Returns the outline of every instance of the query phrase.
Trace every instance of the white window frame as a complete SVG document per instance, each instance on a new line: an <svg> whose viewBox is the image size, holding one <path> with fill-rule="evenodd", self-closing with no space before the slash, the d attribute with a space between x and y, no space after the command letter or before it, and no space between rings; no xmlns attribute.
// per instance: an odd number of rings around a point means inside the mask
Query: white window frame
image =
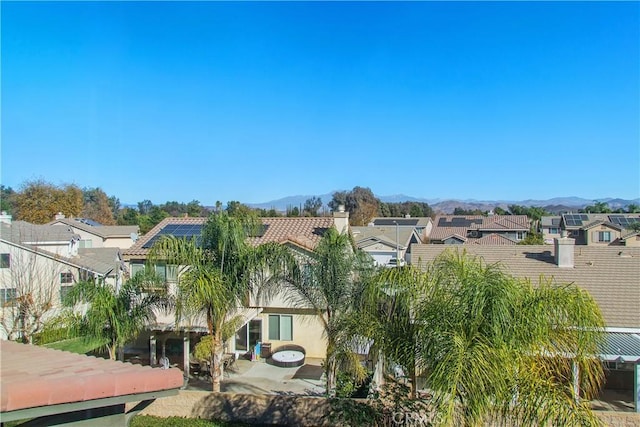
<svg viewBox="0 0 640 427"><path fill-rule="evenodd" d="M17 292L16 288L0 288L0 302L4 305L16 299Z"/></svg>
<svg viewBox="0 0 640 427"><path fill-rule="evenodd" d="M61 285L59 294L60 296L60 301L63 302L65 296L70 292L73 287L71 284L71 286L67 285Z"/></svg>
<svg viewBox="0 0 640 427"><path fill-rule="evenodd" d="M598 231L598 241L608 243L612 241L612 238L611 231ZM604 237L607 236L607 238Z"/></svg>
<svg viewBox="0 0 640 427"><path fill-rule="evenodd" d="M60 284L73 284L74 282L74 278L73 273L69 272L64 272L60 273Z"/></svg>
<svg viewBox="0 0 640 427"><path fill-rule="evenodd" d="M9 253L3 253L1 254L0 255L1 259L0 264L0 268L10 268L11 266L11 254Z"/></svg>

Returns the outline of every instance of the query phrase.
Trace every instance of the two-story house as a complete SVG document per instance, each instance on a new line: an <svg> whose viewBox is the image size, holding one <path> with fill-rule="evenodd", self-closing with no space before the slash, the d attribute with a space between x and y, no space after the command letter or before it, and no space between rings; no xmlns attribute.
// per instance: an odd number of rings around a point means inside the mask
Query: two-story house
<svg viewBox="0 0 640 427"><path fill-rule="evenodd" d="M438 215L434 220L434 225L428 238L430 243L450 245L459 244L498 245L513 245L526 238L531 226L528 216L524 215L496 215L482 216Z"/></svg>
<svg viewBox="0 0 640 427"><path fill-rule="evenodd" d="M110 226L102 225L93 221L74 218L66 218L64 214L58 213L53 220L47 225L64 225L71 228L70 229L80 237L79 244L79 248L98 248L109 247L114 248L127 249L133 245L138 238L139 232L139 226L135 225L131 226Z"/></svg>
<svg viewBox="0 0 640 427"><path fill-rule="evenodd" d="M81 280L90 280L116 287L120 285L125 268L118 248L79 248L80 237L65 225L37 225L22 221L12 221L11 216L3 213L0 217L0 338L15 337L19 327L14 323L18 315L16 311L20 305L35 322L41 322L58 308L63 297L74 284ZM34 324L36 330L42 324Z"/></svg>
<svg viewBox="0 0 640 427"><path fill-rule="evenodd" d="M567 213L560 216L559 227L561 231L567 231L570 237L574 238L577 245L614 246L640 246L640 233L631 228L632 224L640 223L640 214L602 213Z"/></svg>
<svg viewBox="0 0 640 427"><path fill-rule="evenodd" d="M226 346L226 351L243 355L259 342L268 342L272 348L288 344L294 344L303 346L308 357L324 357L326 350L322 325L318 322L316 313L309 307L294 306L286 295L281 293L272 297L267 301L260 301L250 298L248 306L239 308L244 320ZM263 226L258 234L248 240L253 246L269 242L276 242L290 248L299 256L303 257L312 252L326 231L333 227L342 232L349 232L348 212L341 211L334 213L333 217L288 217L260 218ZM146 268L154 268L157 273L166 279L170 292L175 288L178 272L177 266L159 264L150 266L147 261L150 250L155 242L165 235L198 239L208 218L177 218L173 217L164 219L131 247L122 253L129 266L132 275ZM193 321L189 324L176 325L173 315L157 315L157 324L149 325L149 332L143 335L135 345L136 349L150 348L148 344L150 340L152 351L149 359L152 364L160 355L155 349L163 348L169 357L180 358L188 356L189 350L185 351L185 340L194 343L207 330L205 322ZM155 346L159 340L161 345ZM193 347L189 343L186 348Z"/></svg>

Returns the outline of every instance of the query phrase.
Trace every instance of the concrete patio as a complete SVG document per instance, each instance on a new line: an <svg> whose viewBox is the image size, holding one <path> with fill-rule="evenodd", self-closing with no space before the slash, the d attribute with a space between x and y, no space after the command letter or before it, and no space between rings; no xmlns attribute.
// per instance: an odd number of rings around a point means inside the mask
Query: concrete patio
<svg viewBox="0 0 640 427"><path fill-rule="evenodd" d="M322 359L307 358L304 365L299 367L285 368L270 365L263 359L252 361L240 358L236 361L233 366L224 372L224 378L221 384L221 391L228 393L291 395L322 396L325 390L324 385L323 369L321 365ZM191 375L186 390L196 390L211 391L212 385L210 376L206 374Z"/></svg>

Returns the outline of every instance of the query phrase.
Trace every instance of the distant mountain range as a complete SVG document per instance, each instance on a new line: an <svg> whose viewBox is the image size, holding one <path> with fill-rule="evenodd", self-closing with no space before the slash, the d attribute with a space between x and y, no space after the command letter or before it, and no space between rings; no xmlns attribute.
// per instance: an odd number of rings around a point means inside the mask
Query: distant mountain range
<svg viewBox="0 0 640 427"><path fill-rule="evenodd" d="M559 197L543 200L530 199L522 200L479 200L467 199L463 200L451 199L434 199L420 198L400 194L385 196L375 196L381 201L387 203L416 202L428 203L436 212L447 213L452 213L456 207L468 210L479 209L483 211L488 211L498 207L505 209L510 205L533 206L543 207L548 211L553 213L574 211L594 204L594 199L587 199L576 197ZM325 207L332 199L333 192L321 195L304 195L290 196L267 202L247 205L255 208L270 209L275 209L279 211L285 211L289 208L297 207L302 208L306 200L315 197L319 197ZM629 200L617 198L605 198L596 200L607 203L612 209L623 208L631 204L640 205L640 198Z"/></svg>

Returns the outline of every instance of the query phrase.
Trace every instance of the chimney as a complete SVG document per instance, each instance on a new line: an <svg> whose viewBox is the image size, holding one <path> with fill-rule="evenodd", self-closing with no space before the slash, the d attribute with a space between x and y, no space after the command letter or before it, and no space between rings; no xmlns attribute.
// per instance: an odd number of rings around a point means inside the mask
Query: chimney
<svg viewBox="0 0 640 427"><path fill-rule="evenodd" d="M54 217L55 220L58 220L65 219L65 215L61 212L58 212Z"/></svg>
<svg viewBox="0 0 640 427"><path fill-rule="evenodd" d="M575 239L569 238L566 230L563 230L560 238L554 238L555 254L555 260L558 267L563 268L574 268Z"/></svg>
<svg viewBox="0 0 640 427"><path fill-rule="evenodd" d="M12 215L8 214L7 213L6 211L2 211L0 217L0 223L12 224Z"/></svg>
<svg viewBox="0 0 640 427"><path fill-rule="evenodd" d="M348 232L349 228L349 213L345 211L345 206L339 204L338 211L333 213L334 223L337 230L342 234Z"/></svg>

